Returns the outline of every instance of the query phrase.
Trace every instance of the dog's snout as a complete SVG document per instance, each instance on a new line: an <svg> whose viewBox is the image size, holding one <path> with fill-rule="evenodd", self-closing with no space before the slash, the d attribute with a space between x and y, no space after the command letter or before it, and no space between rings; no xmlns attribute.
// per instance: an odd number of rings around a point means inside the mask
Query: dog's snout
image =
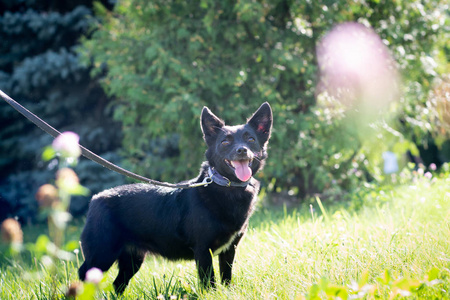
<svg viewBox="0 0 450 300"><path fill-rule="evenodd" d="M239 147L236 149L237 154L242 155L248 154L247 153L247 148L245 147L241 147L243 146Z"/></svg>

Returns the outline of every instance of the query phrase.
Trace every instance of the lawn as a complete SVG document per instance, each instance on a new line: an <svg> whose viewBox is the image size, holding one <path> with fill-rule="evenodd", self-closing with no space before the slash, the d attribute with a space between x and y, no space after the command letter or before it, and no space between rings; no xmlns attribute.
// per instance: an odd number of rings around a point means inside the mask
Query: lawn
<svg viewBox="0 0 450 300"><path fill-rule="evenodd" d="M362 299L407 297L413 299L450 299L450 181L449 177L433 178L419 174L413 174L409 181L402 184L393 185L387 184L382 187L365 186L350 196L348 202L322 201L318 198L293 208L260 206L252 218L250 229L238 248L231 287L219 286L214 290L202 290L197 283L194 262L172 262L149 256L139 273L134 277L124 295L124 299L186 299L335 299ZM0 259L0 299L38 299L63 298L69 284L77 280L76 270L82 258L69 262L57 262L55 271L45 259L36 260L27 253L12 258L3 249ZM95 294L96 299L116 299L110 285L118 271L114 266L104 277ZM36 229L25 228L24 237L34 242L37 236ZM70 236L77 237L79 233L78 227L73 226L68 229ZM95 286L85 285L85 291ZM217 261L215 267L217 273Z"/></svg>

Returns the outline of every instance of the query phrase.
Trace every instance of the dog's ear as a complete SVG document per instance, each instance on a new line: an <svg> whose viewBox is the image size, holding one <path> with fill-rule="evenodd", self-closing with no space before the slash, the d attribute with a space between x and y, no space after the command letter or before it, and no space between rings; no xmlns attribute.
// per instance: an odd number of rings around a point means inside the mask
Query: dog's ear
<svg viewBox="0 0 450 300"><path fill-rule="evenodd" d="M208 145L212 142L225 124L223 121L216 116L205 106L202 111L201 116L201 126L203 134L204 139Z"/></svg>
<svg viewBox="0 0 450 300"><path fill-rule="evenodd" d="M272 128L273 119L272 110L268 102L264 102L259 108L247 122L256 132L261 143L264 144L267 142L270 137Z"/></svg>

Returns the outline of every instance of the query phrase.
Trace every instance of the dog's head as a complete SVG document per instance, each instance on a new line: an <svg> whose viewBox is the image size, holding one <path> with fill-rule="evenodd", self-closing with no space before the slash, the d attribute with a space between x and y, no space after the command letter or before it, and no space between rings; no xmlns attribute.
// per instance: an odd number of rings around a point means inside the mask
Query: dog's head
<svg viewBox="0 0 450 300"><path fill-rule="evenodd" d="M270 105L266 102L249 118L246 124L234 126L226 126L224 122L216 116L206 107L203 108L201 116L201 126L205 141L208 147L206 154L207 159L211 167L213 167L222 175L233 181L239 182L240 181L245 182L249 180L251 176L263 167L264 161L267 156L267 146L271 133L273 117Z"/></svg>

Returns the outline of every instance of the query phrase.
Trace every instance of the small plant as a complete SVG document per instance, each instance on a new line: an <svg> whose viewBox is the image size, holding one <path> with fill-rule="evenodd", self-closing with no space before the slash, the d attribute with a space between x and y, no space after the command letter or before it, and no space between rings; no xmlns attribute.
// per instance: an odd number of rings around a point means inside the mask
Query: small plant
<svg viewBox="0 0 450 300"><path fill-rule="evenodd" d="M3 242L9 244L9 253L13 256L21 251L23 246L23 233L20 224L17 220L12 218L8 218L2 222L1 227L1 238Z"/></svg>
<svg viewBox="0 0 450 300"><path fill-rule="evenodd" d="M65 132L56 138L52 144L43 151L43 161L49 161L56 162L58 167L54 184L44 184L38 190L35 196L40 208L40 217L47 219L49 236L44 234L40 235L34 244L28 244L27 247L35 257L36 269L38 258L42 267L42 271L37 275L41 277L45 275L50 276L51 280L51 287L50 289L51 297L54 298L58 292L57 284L58 262L65 264L75 260L75 255L73 251L78 247L77 241L65 241L65 233L68 223L72 218L68 210L72 195L86 195L90 192L80 184L76 173L70 168L76 164L81 153L80 147L78 143L79 139L78 135L72 132ZM77 290L76 284L72 284L70 289L70 294Z"/></svg>
<svg viewBox="0 0 450 300"><path fill-rule="evenodd" d="M164 274L162 284L157 285L154 277L153 280L153 289L151 290L150 299L169 300L176 300L181 299L185 300L190 299L197 299L192 295L196 295L196 291L191 289L194 288L188 284L177 279L177 275L173 274L167 280ZM188 293L190 296L189 298Z"/></svg>
<svg viewBox="0 0 450 300"><path fill-rule="evenodd" d="M377 284L369 284L369 275L367 271L363 272L362 276L358 282L354 281L347 286L331 284L327 278L322 278L318 283L311 286L308 293L297 297L298 300L340 299L344 300L349 299L371 299L383 297L383 295L389 295L389 299L393 299L399 296L405 297L414 295L419 297L422 291L427 287L436 285L442 282L439 278L440 270L437 268L430 269L422 280L407 278L393 278L389 270L386 269L380 277L376 278Z"/></svg>

